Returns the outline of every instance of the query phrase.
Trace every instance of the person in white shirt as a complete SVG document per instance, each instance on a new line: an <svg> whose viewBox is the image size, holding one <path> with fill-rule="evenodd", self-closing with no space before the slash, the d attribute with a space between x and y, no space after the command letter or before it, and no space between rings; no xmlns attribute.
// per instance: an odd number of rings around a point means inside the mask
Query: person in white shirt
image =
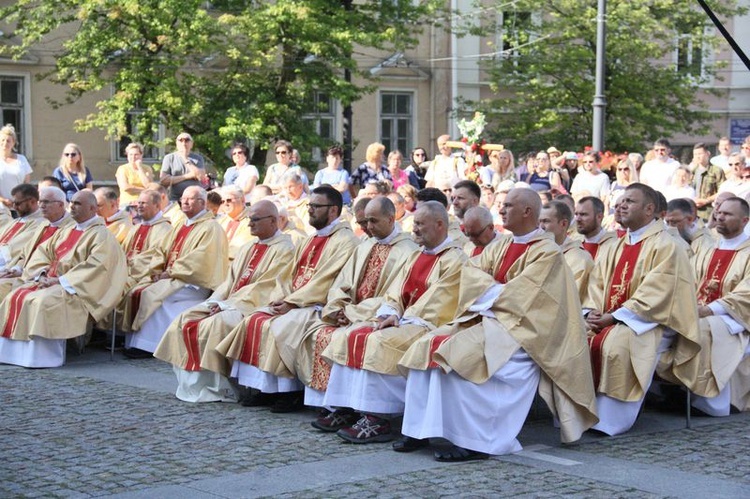
<svg viewBox="0 0 750 499"><path fill-rule="evenodd" d="M671 184L672 176L674 172L681 164L670 157L671 149L670 142L666 139L662 138L655 141L653 149L655 155L654 159L645 162L641 168L639 175L640 182L649 186L658 191L663 193Z"/></svg>

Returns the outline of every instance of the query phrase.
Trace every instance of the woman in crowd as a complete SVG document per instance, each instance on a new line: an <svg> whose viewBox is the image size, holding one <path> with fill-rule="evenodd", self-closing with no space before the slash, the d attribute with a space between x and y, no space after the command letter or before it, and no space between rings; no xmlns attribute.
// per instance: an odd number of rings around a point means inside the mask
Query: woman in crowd
<svg viewBox="0 0 750 499"><path fill-rule="evenodd" d="M610 186L610 191L608 197L608 201L606 204L609 208L610 214L614 209L615 203L624 192L629 185L638 181L638 174L634 164L628 157L618 163L616 169L616 179Z"/></svg>
<svg viewBox="0 0 750 499"><path fill-rule="evenodd" d="M600 157L598 152L592 151L587 151L580 159L579 171L572 183L570 193L577 199L587 196L593 196L599 198L603 201L606 201L609 193L610 185L609 176L599 169L599 165Z"/></svg>
<svg viewBox="0 0 750 499"><path fill-rule="evenodd" d="M0 130L0 202L4 205L9 208L13 207L11 191L14 187L20 184L29 182L32 171L32 169L27 159L22 155L15 152L17 141L15 129L11 124L3 126Z"/></svg>
<svg viewBox="0 0 750 499"><path fill-rule="evenodd" d="M67 200L70 201L74 194L84 189L93 189L93 178L90 171L85 165L83 156L80 147L73 143L69 143L64 148L59 165L53 172L53 176L59 180L66 195Z"/></svg>
<svg viewBox="0 0 750 499"><path fill-rule="evenodd" d="M365 156L366 160L353 171L350 178L350 191L353 198L356 198L359 190L365 187L369 182L378 182L386 180L392 180L387 168L383 163L383 157L385 149L384 145L376 142L368 145Z"/></svg>
<svg viewBox="0 0 750 499"><path fill-rule="evenodd" d="M417 147L412 150L411 155L411 163L404 169L408 172L414 173L416 176L419 184L418 189L423 189L426 185L425 175L428 167L423 165L428 165L427 160L427 155L426 150L422 147Z"/></svg>
<svg viewBox="0 0 750 499"><path fill-rule="evenodd" d="M403 156L400 151L394 150L389 153L387 160L387 168L392 180L392 186L394 191L403 185L409 184L419 189L419 183L416 174L405 170L401 168Z"/></svg>
<svg viewBox="0 0 750 499"><path fill-rule="evenodd" d="M665 190L664 194L667 201L680 198L695 199L695 189L690 185L691 179L691 173L686 167L678 167L672 175L671 185Z"/></svg>
<svg viewBox="0 0 750 499"><path fill-rule="evenodd" d="M404 198L406 212L412 212L416 211L416 207L417 201L416 197L417 195L417 189L409 184L405 184L395 190Z"/></svg>
<svg viewBox="0 0 750 499"><path fill-rule="evenodd" d="M327 184L333 187L342 194L343 202L346 206L351 203L351 196L349 191L350 179L348 172L342 168L343 149L338 146L333 146L328 149L326 157L327 166L315 173L313 188L319 187L320 185Z"/></svg>
<svg viewBox="0 0 750 499"><path fill-rule="evenodd" d="M489 152L488 157L489 161L489 165L481 167L479 172L482 185L486 185L495 188L504 180L509 180L516 181L516 175L512 152L508 150L496 151L494 150Z"/></svg>
<svg viewBox="0 0 750 499"><path fill-rule="evenodd" d="M143 154L143 148L139 143L131 142L125 150L129 162L120 166L116 172L116 178L120 193L120 207L123 208L136 204L140 194L145 188L145 186L154 181L154 173L152 168L148 165L142 162Z"/></svg>
<svg viewBox="0 0 750 499"><path fill-rule="evenodd" d="M255 186L259 179L259 173L257 169L254 165L248 163L249 155L249 149L245 144L239 143L233 146L231 155L234 165L225 171L223 186L235 185L242 190L246 204L250 202L250 193Z"/></svg>
<svg viewBox="0 0 750 499"><path fill-rule="evenodd" d="M546 151L540 151L536 156L534 172L528 178L527 182L532 189L538 192L550 191L552 188L563 192L560 175L556 172L551 170L551 165L549 157ZM528 161L532 161L533 157L530 157Z"/></svg>

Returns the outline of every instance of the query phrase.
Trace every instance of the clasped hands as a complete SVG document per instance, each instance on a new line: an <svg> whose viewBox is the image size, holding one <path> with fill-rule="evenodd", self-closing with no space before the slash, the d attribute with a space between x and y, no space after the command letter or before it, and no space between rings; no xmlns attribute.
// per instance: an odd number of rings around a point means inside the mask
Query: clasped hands
<svg viewBox="0 0 750 499"><path fill-rule="evenodd" d="M593 332L597 333L607 327L614 325L617 321L613 315L609 313L604 313L600 311L592 310L585 319L587 327Z"/></svg>

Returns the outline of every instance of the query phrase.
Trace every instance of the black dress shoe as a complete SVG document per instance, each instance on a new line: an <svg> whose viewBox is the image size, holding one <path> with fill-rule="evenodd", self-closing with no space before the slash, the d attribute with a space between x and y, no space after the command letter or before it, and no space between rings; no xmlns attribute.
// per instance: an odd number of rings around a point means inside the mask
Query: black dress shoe
<svg viewBox="0 0 750 499"><path fill-rule="evenodd" d="M287 413L299 411L304 408L304 391L296 391L294 392L287 392L278 394L278 398L271 407L270 412L275 413Z"/></svg>
<svg viewBox="0 0 750 499"><path fill-rule="evenodd" d="M136 348L130 348L123 350L124 356L130 359L139 359L152 358L153 354L150 352Z"/></svg>
<svg viewBox="0 0 750 499"><path fill-rule="evenodd" d="M478 460L485 460L489 458L489 454L456 446L454 446L449 449L444 451L436 451L434 455L435 460L441 462L462 462Z"/></svg>
<svg viewBox="0 0 750 499"><path fill-rule="evenodd" d="M252 389L247 395L240 400L240 405L247 407L257 407L272 406L276 401L279 395L275 393L264 393L254 389Z"/></svg>
<svg viewBox="0 0 750 499"><path fill-rule="evenodd" d="M397 452L402 452L406 453L415 451L429 446L429 439L418 439L411 437L405 436L398 440L392 444L392 449Z"/></svg>

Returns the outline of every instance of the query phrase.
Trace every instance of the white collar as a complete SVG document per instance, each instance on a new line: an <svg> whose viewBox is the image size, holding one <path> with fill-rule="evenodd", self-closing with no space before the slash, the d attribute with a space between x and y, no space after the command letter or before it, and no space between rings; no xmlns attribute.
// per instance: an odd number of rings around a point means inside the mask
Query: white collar
<svg viewBox="0 0 750 499"><path fill-rule="evenodd" d="M742 244L750 238L750 236L742 232L737 236L731 239L727 239L722 236L719 239L717 247L722 250L735 250Z"/></svg>
<svg viewBox="0 0 750 499"><path fill-rule="evenodd" d="M584 238L584 241L588 243L593 243L597 244L599 243L606 232L604 228L600 228L600 231L594 236L590 238Z"/></svg>
<svg viewBox="0 0 750 499"><path fill-rule="evenodd" d="M48 226L57 227L58 227L71 215L67 212L65 212L63 216L58 220L54 222L50 222Z"/></svg>
<svg viewBox="0 0 750 499"><path fill-rule="evenodd" d="M266 244L271 240L277 236L281 233L281 231L277 229L277 231L270 237L264 240L259 240L259 243L264 244Z"/></svg>
<svg viewBox="0 0 750 499"><path fill-rule="evenodd" d="M322 237L326 237L330 235L333 231L336 225L337 225L341 219L337 218L330 224L322 229L318 230L316 230L315 236Z"/></svg>
<svg viewBox="0 0 750 499"><path fill-rule="evenodd" d="M378 244L390 244L401 232L400 228L396 225L394 223L394 228L393 230L387 237L383 239L379 239L375 238Z"/></svg>
<svg viewBox="0 0 750 499"><path fill-rule="evenodd" d="M163 216L163 215L162 211L160 211L150 220L146 220L142 221L141 225L149 226L153 225L160 220Z"/></svg>
<svg viewBox="0 0 750 499"><path fill-rule="evenodd" d="M537 228L524 235L519 236L513 235L513 243L526 244L532 239L540 235L544 234L544 230L540 229L541 228Z"/></svg>
<svg viewBox="0 0 750 499"><path fill-rule="evenodd" d="M207 213L207 209L203 209L202 211L197 214L193 217L185 221L185 225L188 226L195 224L198 219L206 213Z"/></svg>
<svg viewBox="0 0 750 499"><path fill-rule="evenodd" d="M92 225L98 221L102 220L102 218L97 215L96 215L81 223L76 223L75 229L83 231L85 230Z"/></svg>
<svg viewBox="0 0 750 499"><path fill-rule="evenodd" d="M628 244L632 245L638 243L643 237L646 231L653 225L659 221L655 219L649 223L639 229L632 231L629 228L627 231L626 237L628 237Z"/></svg>
<svg viewBox="0 0 750 499"><path fill-rule="evenodd" d="M423 247L422 253L429 255L435 255L439 253L453 241L451 237L447 236L445 240L437 246L431 249L427 249Z"/></svg>

